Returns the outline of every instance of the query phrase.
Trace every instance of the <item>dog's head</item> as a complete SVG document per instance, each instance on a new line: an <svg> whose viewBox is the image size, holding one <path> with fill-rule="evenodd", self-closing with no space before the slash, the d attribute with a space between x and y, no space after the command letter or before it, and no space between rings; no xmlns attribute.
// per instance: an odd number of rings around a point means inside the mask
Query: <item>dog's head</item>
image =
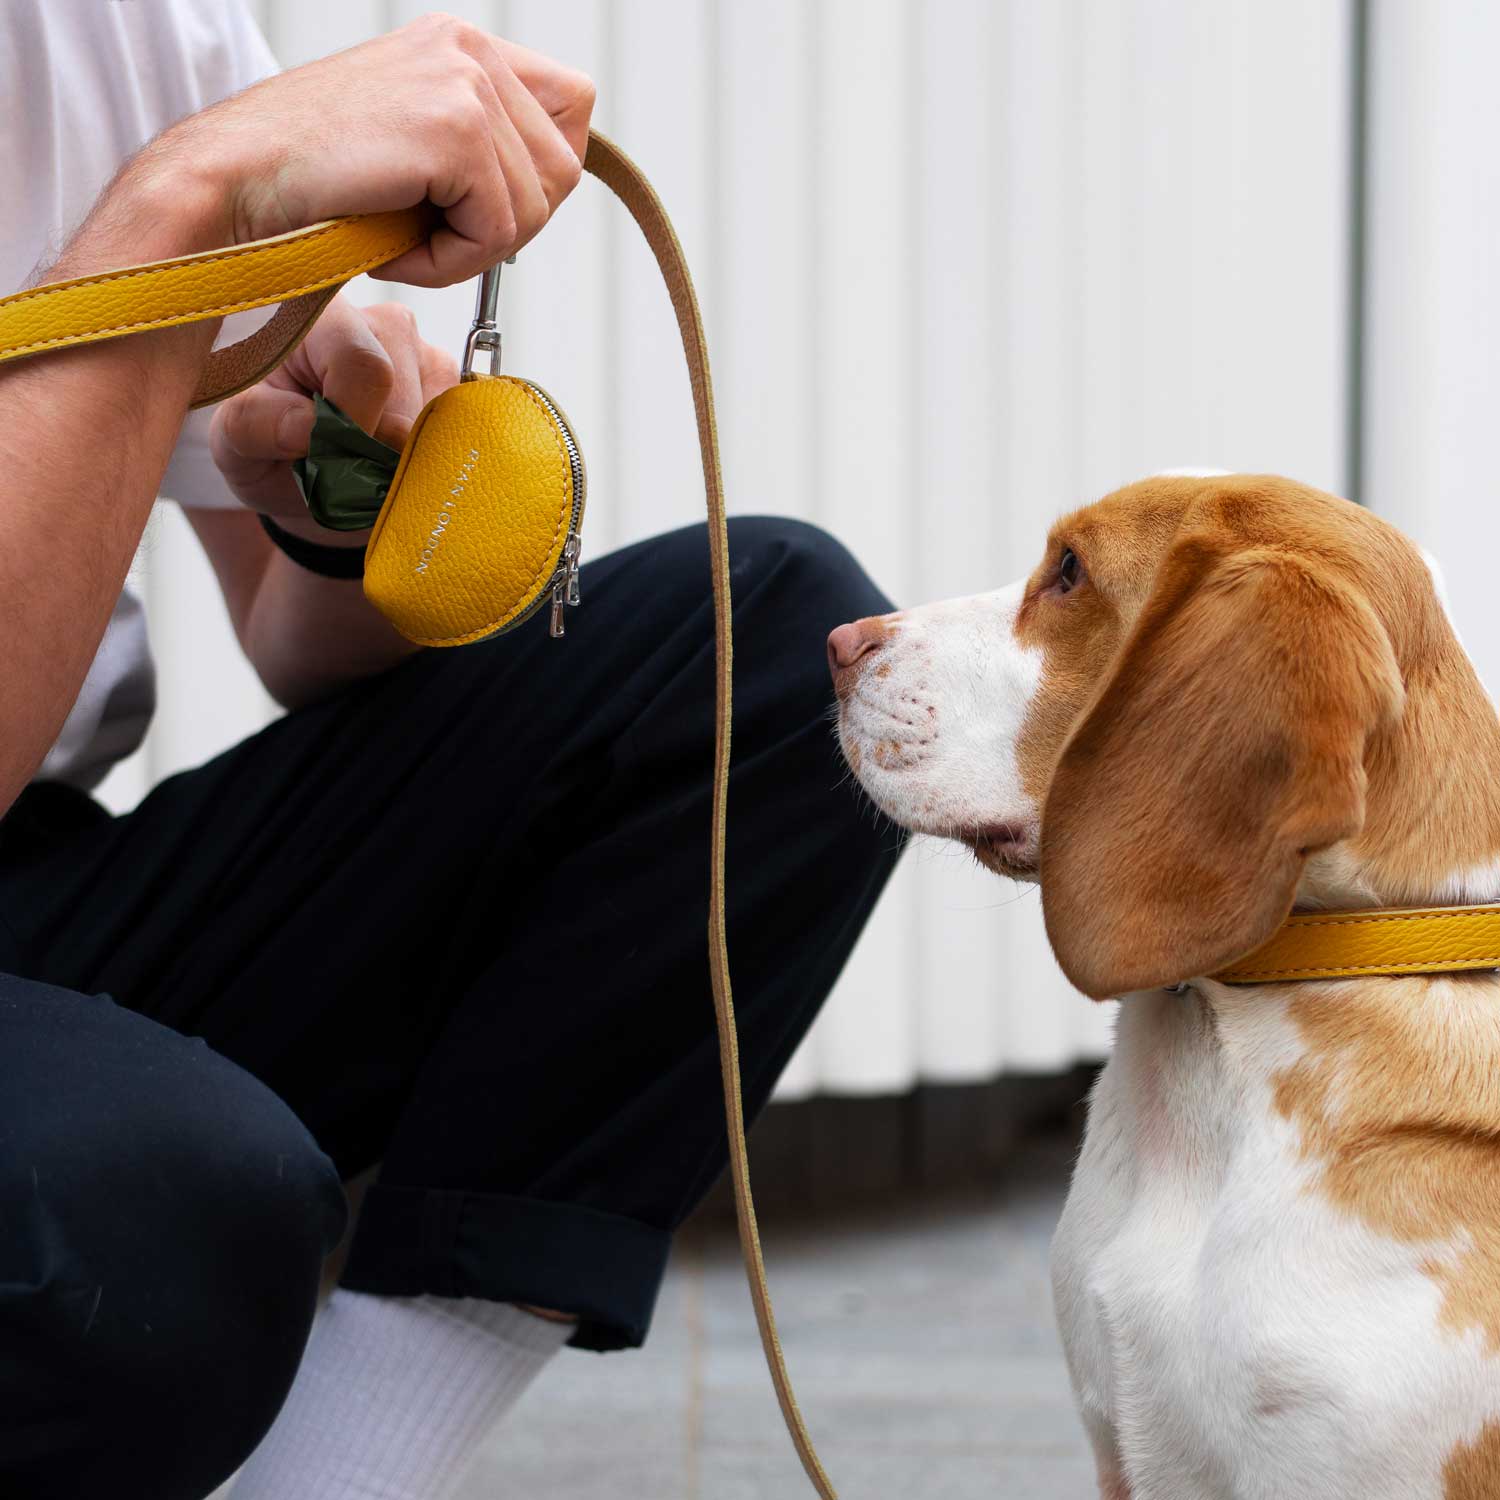
<svg viewBox="0 0 1500 1500"><path fill-rule="evenodd" d="M1268 938L1294 905L1408 904L1492 897L1500 848L1500 732L1493 709L1452 631L1424 556L1395 529L1354 504L1277 477L1167 474L1130 486L1060 520L1030 578L999 591L842 625L828 638L845 757L876 805L905 827L962 840L995 872L1041 882L1048 935L1065 973L1086 994L1105 997L1210 973Z"/></svg>

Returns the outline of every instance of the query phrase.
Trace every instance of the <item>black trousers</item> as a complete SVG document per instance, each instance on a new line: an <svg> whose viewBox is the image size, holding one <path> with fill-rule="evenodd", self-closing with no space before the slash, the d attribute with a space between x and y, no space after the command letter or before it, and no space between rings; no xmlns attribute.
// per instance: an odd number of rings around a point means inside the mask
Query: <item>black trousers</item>
<svg viewBox="0 0 1500 1500"><path fill-rule="evenodd" d="M346 1228L341 1180L383 1162L363 1207L341 1284L373 1294L467 1296L551 1306L579 1315L573 1344L603 1351L643 1341L674 1231L726 1164L705 941L714 662L705 534L694 527L592 562L564 642L551 641L542 615L508 638L430 654L282 720L203 767L168 780L123 818L62 787L31 787L0 830L0 1496L197 1500L245 1459L281 1407L311 1325L320 1264ZM890 607L839 543L798 522L751 518L731 523L737 661L728 918L748 1110L758 1110L843 964L899 852L845 782L832 734L823 638L834 624Z"/></svg>

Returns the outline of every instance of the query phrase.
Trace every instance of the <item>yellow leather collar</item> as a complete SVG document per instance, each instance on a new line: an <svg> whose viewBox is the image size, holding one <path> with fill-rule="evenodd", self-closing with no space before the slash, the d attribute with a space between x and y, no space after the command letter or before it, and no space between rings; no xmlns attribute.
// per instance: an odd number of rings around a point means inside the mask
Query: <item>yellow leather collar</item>
<svg viewBox="0 0 1500 1500"><path fill-rule="evenodd" d="M1267 942L1211 977L1224 984L1247 984L1343 977L1451 972L1500 967L1500 904L1459 907L1315 912L1290 916Z"/></svg>

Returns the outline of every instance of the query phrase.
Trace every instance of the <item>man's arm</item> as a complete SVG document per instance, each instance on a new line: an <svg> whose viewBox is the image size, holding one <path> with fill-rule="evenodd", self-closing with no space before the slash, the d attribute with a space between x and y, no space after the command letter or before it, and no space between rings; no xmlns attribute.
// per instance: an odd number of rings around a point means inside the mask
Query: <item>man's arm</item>
<svg viewBox="0 0 1500 1500"><path fill-rule="evenodd" d="M435 286L474 275L532 237L579 178L593 92L586 78L442 16L271 79L170 128L123 169L47 277L54 280L287 231L330 216L434 202L446 216L428 244L405 254L386 274ZM18 796L52 744L78 692L125 577L217 325L201 324L43 355L0 370L0 630L6 655L0 681L0 813Z"/></svg>
<svg viewBox="0 0 1500 1500"><path fill-rule="evenodd" d="M8 807L45 757L74 702L119 594L218 324L209 322L68 350L6 367L0 375L0 634L4 658L0 682L0 814ZM215 204L170 189L169 180L147 173L115 182L113 197L102 203L49 273L56 280L221 244Z"/></svg>

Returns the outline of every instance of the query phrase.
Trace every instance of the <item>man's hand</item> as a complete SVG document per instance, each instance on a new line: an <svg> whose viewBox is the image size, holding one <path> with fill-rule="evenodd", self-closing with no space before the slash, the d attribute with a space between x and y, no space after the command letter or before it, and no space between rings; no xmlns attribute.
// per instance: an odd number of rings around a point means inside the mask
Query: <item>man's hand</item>
<svg viewBox="0 0 1500 1500"><path fill-rule="evenodd" d="M444 221L427 241L374 274L429 287L473 277L530 241L579 180L594 97L594 86L585 75L450 16L430 16L360 46L267 80L169 129L141 154L139 170L197 184L199 202L221 204L224 238L237 243L285 232L331 217L408 207L427 200L443 210Z"/></svg>
<svg viewBox="0 0 1500 1500"><path fill-rule="evenodd" d="M410 312L395 303L363 309L337 297L296 352L274 375L218 406L209 432L212 455L237 497L250 509L274 515L279 526L326 547L358 547L367 543L368 531L339 532L322 529L309 515L290 470L291 461L306 454L314 416L311 392L321 391L369 434L399 450L425 402L458 381L453 357L422 340ZM252 515L190 508L187 513L216 570L241 647L272 695L289 708L318 698L346 683L392 666L417 649L395 632L352 581L326 579L299 566L272 545Z"/></svg>
<svg viewBox="0 0 1500 1500"><path fill-rule="evenodd" d="M433 396L458 382L457 362L445 351L422 340L411 312L392 302L361 309L339 296L329 305L295 353L267 379L217 406L209 433L212 457L234 492L246 507L275 516L280 524L327 545L337 545L344 534L321 529L310 518L290 469L291 461L306 455L314 419L312 392L321 392L366 432L395 449L401 449L418 413ZM352 534L355 545L366 540L363 532Z"/></svg>

